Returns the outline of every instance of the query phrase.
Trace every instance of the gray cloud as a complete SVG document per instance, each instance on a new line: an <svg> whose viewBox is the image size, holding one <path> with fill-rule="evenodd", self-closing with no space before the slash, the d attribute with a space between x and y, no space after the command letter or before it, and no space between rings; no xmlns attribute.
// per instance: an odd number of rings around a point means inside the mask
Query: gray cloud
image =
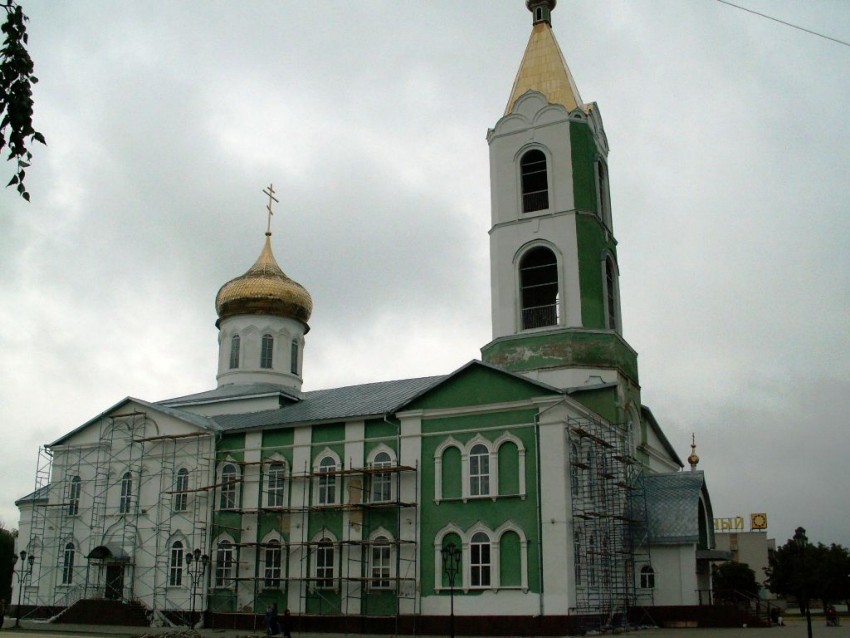
<svg viewBox="0 0 850 638"><path fill-rule="evenodd" d="M0 195L0 349L5 381L0 388L0 423L7 451L0 519L15 525L13 500L32 489L36 447L73 428L128 394L154 400L212 387L217 350L213 298L220 284L246 270L260 252L265 227L263 187L273 181L282 200L274 221L274 250L285 272L309 288L316 304L304 362L307 388L448 372L473 357L490 338L488 245L489 201L486 131L500 117L529 32L530 18L522 2L334 3L321 7L292 2L101 3L26 1L37 76L36 123L51 146L36 149L28 186L35 202L27 206L8 191ZM554 11L555 31L585 100L599 101L612 149L610 163L626 337L639 352L644 396L683 458L695 431L717 516L768 511L772 533L782 542L802 523L816 540L850 543L845 461L841 443L850 387L847 317L850 292L847 150L850 140L845 112L850 73L844 48L715 3L570 0ZM838 5L751 1L752 8L847 39L850 15Z"/></svg>

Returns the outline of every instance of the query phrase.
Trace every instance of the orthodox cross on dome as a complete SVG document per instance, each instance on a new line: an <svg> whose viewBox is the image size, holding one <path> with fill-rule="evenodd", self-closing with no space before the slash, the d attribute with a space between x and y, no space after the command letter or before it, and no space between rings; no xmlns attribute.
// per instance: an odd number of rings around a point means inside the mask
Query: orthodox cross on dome
<svg viewBox="0 0 850 638"><path fill-rule="evenodd" d="M273 213L273 203L279 203L279 200L274 196L275 192L272 183L268 187L262 191L265 194L269 197L269 201L267 205L268 217L268 222L266 235L269 236L271 235L270 226Z"/></svg>

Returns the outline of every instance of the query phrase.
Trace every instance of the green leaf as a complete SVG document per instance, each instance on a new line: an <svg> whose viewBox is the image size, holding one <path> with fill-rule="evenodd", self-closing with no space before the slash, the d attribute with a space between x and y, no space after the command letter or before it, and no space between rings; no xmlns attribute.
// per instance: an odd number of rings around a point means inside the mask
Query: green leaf
<svg viewBox="0 0 850 638"><path fill-rule="evenodd" d="M18 183L18 178L16 174L15 176L13 176L9 183L8 182L7 187Z"/></svg>

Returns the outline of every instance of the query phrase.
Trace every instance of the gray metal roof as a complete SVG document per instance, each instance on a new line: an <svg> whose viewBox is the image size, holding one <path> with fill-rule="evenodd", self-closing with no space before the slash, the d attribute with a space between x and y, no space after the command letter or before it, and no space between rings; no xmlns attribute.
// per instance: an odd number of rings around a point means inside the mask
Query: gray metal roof
<svg viewBox="0 0 850 638"><path fill-rule="evenodd" d="M677 453L675 449L670 443L648 406L642 404L641 408L642 416L649 425L667 452L671 457L680 467L684 467L684 465Z"/></svg>
<svg viewBox="0 0 850 638"><path fill-rule="evenodd" d="M269 383L255 383L253 384L227 384L212 390L159 401L156 405L170 405L174 406L213 402L232 399L278 395L290 400L300 400L303 395L292 389Z"/></svg>
<svg viewBox="0 0 850 638"><path fill-rule="evenodd" d="M15 501L15 505L18 506L24 503L42 501L48 501L49 495L50 485L48 484L34 491L27 495L20 498Z"/></svg>
<svg viewBox="0 0 850 638"><path fill-rule="evenodd" d="M221 415L212 417L220 429L229 431L317 422L329 422L354 417L378 416L393 412L407 401L447 378L446 375L387 381L313 391L303 393L301 401L272 410L246 414Z"/></svg>
<svg viewBox="0 0 850 638"><path fill-rule="evenodd" d="M649 540L653 544L699 543L699 501L705 485L703 471L643 475L641 481L645 495ZM711 513L709 510L707 524L712 525ZM710 502L705 504L710 510Z"/></svg>

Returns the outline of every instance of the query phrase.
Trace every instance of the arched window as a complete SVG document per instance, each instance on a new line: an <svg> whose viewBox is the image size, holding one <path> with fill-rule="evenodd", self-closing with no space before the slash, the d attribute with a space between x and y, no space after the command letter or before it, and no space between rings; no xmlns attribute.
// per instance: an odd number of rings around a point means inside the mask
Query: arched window
<svg viewBox="0 0 850 638"><path fill-rule="evenodd" d="M490 538L484 532L479 532L473 535L470 544L470 583L471 587L489 587L491 583L491 547Z"/></svg>
<svg viewBox="0 0 850 638"><path fill-rule="evenodd" d="M222 467L221 476L220 509L233 509L237 507L238 487L238 481L239 473L237 468L234 464L228 463Z"/></svg>
<svg viewBox="0 0 850 638"><path fill-rule="evenodd" d="M121 493L119 505L119 513L130 513L132 506L133 492L132 477L130 472L126 472L122 477L121 484Z"/></svg>
<svg viewBox="0 0 850 638"><path fill-rule="evenodd" d="M284 505L285 487L285 465L280 462L274 462L269 467L267 477L268 482L267 495L267 507L281 507Z"/></svg>
<svg viewBox="0 0 850 638"><path fill-rule="evenodd" d="M538 246L525 253L520 262L520 278L522 313L522 329L529 329L557 325L559 313L558 308L558 271L556 255L546 247Z"/></svg>
<svg viewBox="0 0 850 638"><path fill-rule="evenodd" d="M547 162L545 154L536 148L524 153L520 162L523 213L525 213L548 209L549 205L548 178L547 173Z"/></svg>
<svg viewBox="0 0 850 638"><path fill-rule="evenodd" d="M592 587L596 585L596 574L597 552L595 536L592 533L589 538L588 549L588 560L587 558L588 567L587 571L588 575L588 585Z"/></svg>
<svg viewBox="0 0 850 638"><path fill-rule="evenodd" d="M297 375L299 367L299 345L297 339L293 339L291 343L291 364L290 369L291 373Z"/></svg>
<svg viewBox="0 0 850 638"><path fill-rule="evenodd" d="M215 579L215 587L229 587L233 585L234 569L234 546L230 541L224 540L218 543L216 554Z"/></svg>
<svg viewBox="0 0 850 638"><path fill-rule="evenodd" d="M604 162L600 160L596 162L597 176L597 188L598 214L603 223L608 224L609 216L609 208L610 204L609 197L609 187L608 183L607 170Z"/></svg>
<svg viewBox="0 0 850 638"><path fill-rule="evenodd" d="M581 559L582 557L582 530L575 530L573 542L574 554L574 565L576 585L582 585L582 581L583 575Z"/></svg>
<svg viewBox="0 0 850 638"><path fill-rule="evenodd" d="M334 562L334 547L332 541L327 538L322 538L319 542L316 551L316 586L320 589L332 589L334 585L334 571L335 567Z"/></svg>
<svg viewBox="0 0 850 638"><path fill-rule="evenodd" d="M260 367L266 369L271 369L272 367L274 337L270 334L264 334L261 343L261 348Z"/></svg>
<svg viewBox="0 0 850 638"><path fill-rule="evenodd" d="M469 455L469 476L470 496L485 496L490 494L490 453L488 449L485 445L479 443L473 446Z"/></svg>
<svg viewBox="0 0 850 638"><path fill-rule="evenodd" d="M370 502L387 502L391 500L392 496L392 474L385 472L378 472L371 475L371 481ZM379 452L375 457L371 465L373 469L387 468L392 466L392 460L390 456L387 452Z"/></svg>
<svg viewBox="0 0 850 638"><path fill-rule="evenodd" d="M70 542L65 545L63 554L62 585L69 585L73 583L75 555L75 548L74 543Z"/></svg>
<svg viewBox="0 0 850 638"><path fill-rule="evenodd" d="M318 503L321 505L336 504L336 477L334 473L336 466L335 460L329 456L325 456L320 460L318 471L320 475L318 481Z"/></svg>
<svg viewBox="0 0 850 638"><path fill-rule="evenodd" d="M67 512L69 516L75 516L79 514L79 504L81 492L81 480L79 476L73 476L70 482L68 500L68 507Z"/></svg>
<svg viewBox="0 0 850 638"><path fill-rule="evenodd" d="M271 540L267 545L264 552L264 586L267 588L279 588L281 584L282 564L282 552L281 543L277 540Z"/></svg>
<svg viewBox="0 0 850 638"><path fill-rule="evenodd" d="M180 512L186 511L188 508L189 472L186 468L181 468L177 472L173 505L175 511Z"/></svg>
<svg viewBox="0 0 850 638"><path fill-rule="evenodd" d="M640 577L640 587L646 589L655 589L655 574L654 569L650 566L645 566L641 568Z"/></svg>
<svg viewBox="0 0 850 638"><path fill-rule="evenodd" d="M608 256L605 261L605 266L606 320L607 328L613 330L618 330L617 313L618 302L617 299L617 291L616 268L612 258Z"/></svg>
<svg viewBox="0 0 850 638"><path fill-rule="evenodd" d="M383 536L378 536L373 541L371 552L370 568L371 580L371 588L376 589L390 589L391 565L391 546L387 537Z"/></svg>
<svg viewBox="0 0 850 638"><path fill-rule="evenodd" d="M169 566L169 586L182 586L182 580L184 557L184 548L181 541L175 541L171 546Z"/></svg>
<svg viewBox="0 0 850 638"><path fill-rule="evenodd" d="M232 336L231 341L229 364L230 369L235 369L239 368L240 352L240 336L237 334Z"/></svg>

